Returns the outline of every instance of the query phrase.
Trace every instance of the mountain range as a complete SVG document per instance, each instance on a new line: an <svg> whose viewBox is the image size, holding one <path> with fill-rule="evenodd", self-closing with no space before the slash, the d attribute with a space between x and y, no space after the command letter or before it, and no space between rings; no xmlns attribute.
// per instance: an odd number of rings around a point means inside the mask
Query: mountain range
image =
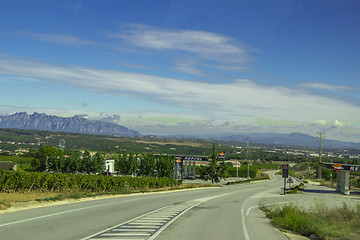
<svg viewBox="0 0 360 240"><path fill-rule="evenodd" d="M52 115L48 115L43 113L37 113L29 114L25 112L21 112L6 116L0 116L0 128L14 128L23 129L42 130L58 132L63 132L82 133L86 134L107 135L116 135L128 137L135 136L142 136L139 132L132 130L120 125L108 122L100 121L93 121L89 120L77 115L73 117L61 117Z"/></svg>
<svg viewBox="0 0 360 240"><path fill-rule="evenodd" d="M309 148L319 148L319 138L309 135L295 132L288 134L266 133L226 134L220 135L207 135L199 136L193 135L189 136L181 135L171 135L171 137L184 138L193 138L204 139L211 140L209 139L217 140L225 142L240 142L244 143L248 141L251 144L269 145L278 146L306 147ZM360 150L360 143L338 141L324 138L323 141L323 149L349 149Z"/></svg>
<svg viewBox="0 0 360 240"><path fill-rule="evenodd" d="M0 116L0 128L14 128L23 129L42 130L58 132L65 132L80 133L100 135L114 135L127 137L136 136L143 136L138 132L127 128L114 123L103 121L97 121L89 120L77 115L73 117L61 117L53 115L49 115L42 113L37 113L29 114L25 112L21 112L5 116ZM319 139L312 136L300 133L283 134L269 133L254 133L250 134L229 134L225 135L189 136L176 136L174 137L189 138L193 138L210 139L231 142L245 142L248 140L255 144L259 144L306 147L317 148L319 147ZM323 148L334 149L355 149L360 150L360 143L346 142L328 139L323 139Z"/></svg>
<svg viewBox="0 0 360 240"><path fill-rule="evenodd" d="M260 144L277 145L294 146L315 148L319 148L320 141L319 138L310 135L294 132L296 133L285 134L263 133L244 134L234 135L230 135L219 137L215 137L215 139L225 141L244 142L249 141L253 143ZM324 138L323 140L323 145L322 145L324 149L360 149L360 143L346 142L328 139Z"/></svg>

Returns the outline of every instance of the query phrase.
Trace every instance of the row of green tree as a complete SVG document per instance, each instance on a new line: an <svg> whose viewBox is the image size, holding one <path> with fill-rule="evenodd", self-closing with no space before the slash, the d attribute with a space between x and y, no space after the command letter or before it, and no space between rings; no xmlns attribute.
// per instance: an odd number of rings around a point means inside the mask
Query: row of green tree
<svg viewBox="0 0 360 240"><path fill-rule="evenodd" d="M128 154L124 153L120 153L117 160L115 160L115 170L119 173L123 175L129 175L133 176L135 175L140 176L163 177L174 177L174 167L175 167L174 163L175 159L170 155L156 155L148 153L142 154L141 155L132 153Z"/></svg>
<svg viewBox="0 0 360 240"><path fill-rule="evenodd" d="M44 146L37 151L31 163L32 169L35 171L43 172L44 171L62 173L74 173L97 174L105 172L104 157L102 154L98 153L92 155L87 151L82 152L84 153L75 152L70 155L66 155L61 149L53 146ZM168 177L174 177L174 157L167 155L156 155L148 153L143 154L125 153L120 153L115 161L115 171L122 175L131 176Z"/></svg>
<svg viewBox="0 0 360 240"><path fill-rule="evenodd" d="M44 146L36 152L31 164L33 170L42 172L45 171L63 173L78 173L95 174L104 172L105 168L104 161L104 157L101 153L97 153L93 156L87 151L85 151L81 154L77 152L70 155L66 155L62 150L56 147L52 146Z"/></svg>

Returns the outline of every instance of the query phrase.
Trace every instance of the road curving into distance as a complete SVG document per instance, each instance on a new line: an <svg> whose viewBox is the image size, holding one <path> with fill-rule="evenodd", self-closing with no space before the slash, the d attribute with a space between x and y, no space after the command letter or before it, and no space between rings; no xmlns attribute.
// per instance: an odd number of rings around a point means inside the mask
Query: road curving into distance
<svg viewBox="0 0 360 240"><path fill-rule="evenodd" d="M62 239L155 239L159 240L172 239L248 239L287 239L283 233L273 227L258 208L260 200L264 200L274 192L281 193L282 181L281 176L274 176L272 171L273 178L269 181L251 184L244 184L214 188L193 189L185 191L178 191L131 195L91 201L40 208L5 214L0 216L0 233L1 239Z"/></svg>

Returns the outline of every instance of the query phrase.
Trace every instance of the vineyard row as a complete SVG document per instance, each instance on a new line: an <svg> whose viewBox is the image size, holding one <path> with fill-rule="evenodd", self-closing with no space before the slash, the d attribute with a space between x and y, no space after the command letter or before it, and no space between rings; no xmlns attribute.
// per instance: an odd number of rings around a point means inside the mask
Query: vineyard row
<svg viewBox="0 0 360 240"><path fill-rule="evenodd" d="M142 189L147 188L152 189L175 186L177 183L175 179L164 177L142 177L120 176L114 176L114 177L99 175L66 174L42 172L31 172L17 171L19 172L0 170L0 191L26 191L34 190L45 191L61 191L72 190L98 192L117 192L121 191L125 188L132 189Z"/></svg>

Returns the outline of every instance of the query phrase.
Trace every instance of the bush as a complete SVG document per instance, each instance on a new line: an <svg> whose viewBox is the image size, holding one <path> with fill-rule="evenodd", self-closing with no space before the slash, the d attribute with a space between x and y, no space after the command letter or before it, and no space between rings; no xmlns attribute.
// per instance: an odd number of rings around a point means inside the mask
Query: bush
<svg viewBox="0 0 360 240"><path fill-rule="evenodd" d="M126 186L135 189L172 187L176 185L176 180L171 178L163 177L134 177L124 176L112 177L100 175L89 175L67 174L39 172L35 173L18 171L18 172L0 170L0 191L5 191L13 190L17 191L22 190L45 190L50 191L55 190L59 191L76 190L98 192L104 192L121 191Z"/></svg>
<svg viewBox="0 0 360 240"><path fill-rule="evenodd" d="M265 212L266 216L270 218L274 224L278 227L295 232L305 236L309 236L313 234L317 235L321 239L357 239L360 234L360 204L355 205L355 209L350 207L344 203L342 208L329 208L324 205L326 204L316 203L314 208L312 208L309 212L292 205L286 205L282 207L266 207L262 206L261 209Z"/></svg>
<svg viewBox="0 0 360 240"><path fill-rule="evenodd" d="M281 207L274 208L270 210L269 208L262 208L265 212L267 217L273 220L273 222L276 226L308 236L314 232L310 223L308 215L305 211L301 210L296 207L292 205L286 205L281 208Z"/></svg>

